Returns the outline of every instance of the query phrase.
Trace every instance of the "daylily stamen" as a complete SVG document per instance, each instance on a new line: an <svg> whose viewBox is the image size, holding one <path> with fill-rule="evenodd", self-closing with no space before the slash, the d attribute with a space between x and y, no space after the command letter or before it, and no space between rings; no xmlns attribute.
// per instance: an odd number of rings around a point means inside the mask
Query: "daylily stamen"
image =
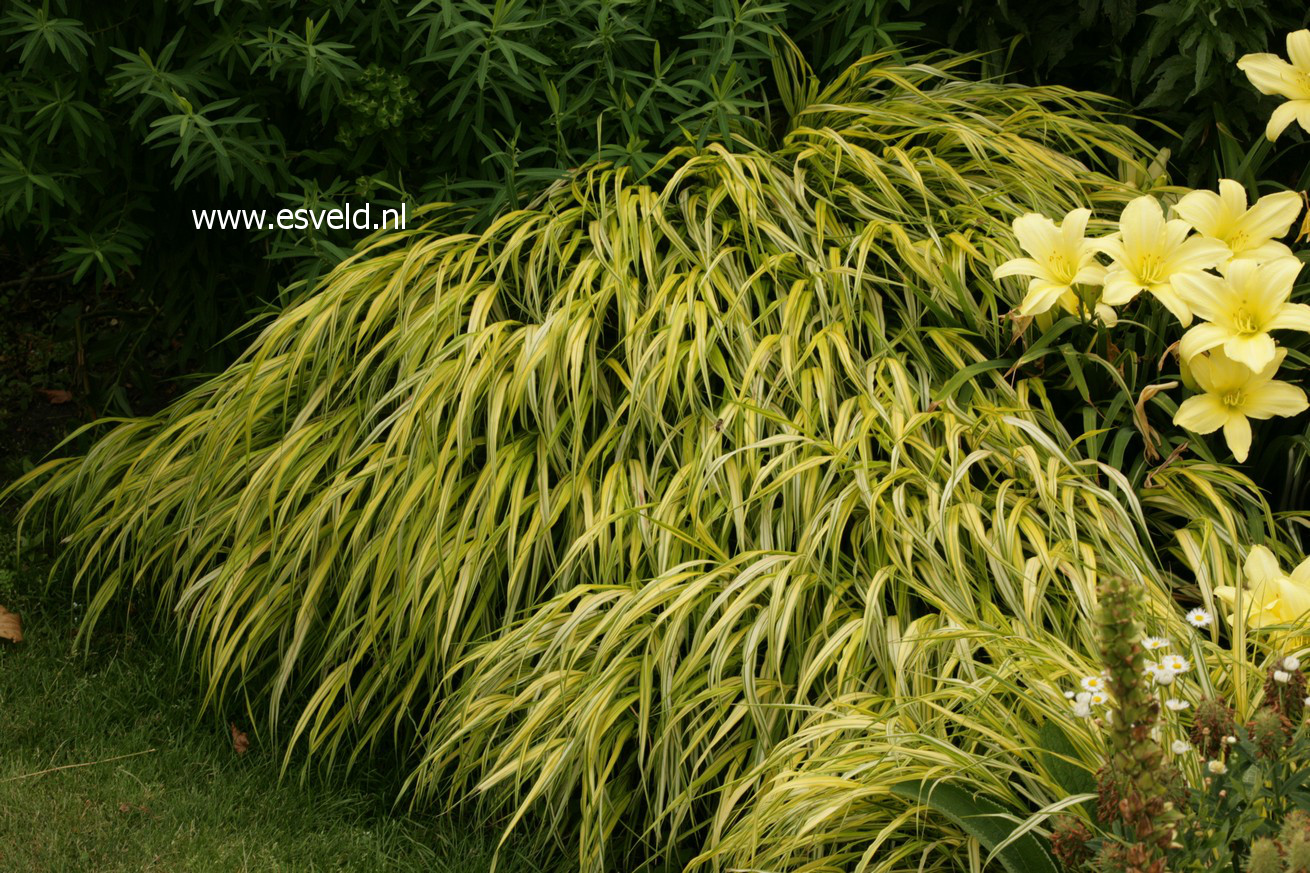
<svg viewBox="0 0 1310 873"><path fill-rule="evenodd" d="M1256 320L1244 306L1236 310L1233 315L1233 320L1234 328L1239 332L1245 334L1250 334L1259 332L1260 326Z"/></svg>

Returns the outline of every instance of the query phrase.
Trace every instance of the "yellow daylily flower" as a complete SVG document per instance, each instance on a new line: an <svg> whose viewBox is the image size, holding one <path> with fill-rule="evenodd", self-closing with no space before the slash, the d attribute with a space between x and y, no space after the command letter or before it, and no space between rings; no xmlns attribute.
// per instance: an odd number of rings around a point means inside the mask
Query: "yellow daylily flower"
<svg viewBox="0 0 1310 873"><path fill-rule="evenodd" d="M1202 392L1187 399L1181 404L1173 420L1174 424L1200 434L1209 434L1223 427L1225 440L1237 461L1244 462L1249 454L1252 436L1249 419L1267 419L1274 416L1295 416L1310 406L1303 389L1286 382L1272 380L1287 353L1286 349L1277 349L1273 359L1257 373L1244 364L1229 359L1219 347L1205 355L1198 355L1190 361L1192 375Z"/></svg>
<svg viewBox="0 0 1310 873"><path fill-rule="evenodd" d="M1223 277L1207 273L1179 277L1176 281L1178 288L1196 315L1210 323L1194 325L1182 338L1179 349L1181 357L1189 361L1199 354L1221 346L1229 359L1240 362L1258 373L1275 357L1275 342L1268 332L1279 329L1310 331L1310 305L1289 303L1295 280L1303 265L1294 256L1261 264L1246 260L1236 260L1222 267Z"/></svg>
<svg viewBox="0 0 1310 873"><path fill-rule="evenodd" d="M1247 626L1256 628L1280 624L1290 624L1307 617L1310 612L1310 559L1306 559L1287 576L1283 573L1274 554L1266 546L1255 546L1251 550L1244 565L1245 585L1241 595L1244 606L1244 618ZM1214 594L1232 610L1236 610L1239 591L1233 585L1214 588ZM1235 624L1237 616L1230 613L1230 624Z"/></svg>
<svg viewBox="0 0 1310 873"><path fill-rule="evenodd" d="M1246 54L1236 63L1260 93L1285 97L1289 101L1276 108L1267 125L1266 137L1273 142L1293 120L1297 120L1303 129L1310 133L1310 30L1304 29L1287 34L1286 43L1290 63L1273 54L1267 53Z"/></svg>
<svg viewBox="0 0 1310 873"><path fill-rule="evenodd" d="M1166 222L1160 204L1154 196L1146 195L1130 201L1121 214L1119 231L1098 242L1099 248L1114 261L1106 272L1101 300L1108 305L1115 306L1127 303L1143 290L1153 294L1186 328L1192 321L1191 309L1172 285L1179 276L1199 274L1229 258L1229 250L1223 243L1199 236L1187 237L1192 228L1187 222L1176 218Z"/></svg>
<svg viewBox="0 0 1310 873"><path fill-rule="evenodd" d="M1279 192L1261 197L1248 210L1246 189L1234 180L1224 179L1219 181L1219 191L1196 190L1184 195L1172 210L1203 236L1220 241L1228 247L1231 258L1264 261L1293 256L1293 251L1277 239L1286 236L1301 210L1302 200L1298 193L1290 191Z"/></svg>
<svg viewBox="0 0 1310 873"><path fill-rule="evenodd" d="M1085 237L1086 226L1091 214L1090 209L1080 208L1069 212L1060 225L1044 215L1029 213L1014 219L1012 227L1021 247L1030 256L1012 259L995 268L992 275L997 279L1013 276L1031 276L1026 295L1019 308L1020 315L1031 316L1046 312L1058 302L1076 313L1079 299L1072 287L1077 284L1099 285L1104 277L1104 267L1095 261L1097 250L1095 242Z"/></svg>

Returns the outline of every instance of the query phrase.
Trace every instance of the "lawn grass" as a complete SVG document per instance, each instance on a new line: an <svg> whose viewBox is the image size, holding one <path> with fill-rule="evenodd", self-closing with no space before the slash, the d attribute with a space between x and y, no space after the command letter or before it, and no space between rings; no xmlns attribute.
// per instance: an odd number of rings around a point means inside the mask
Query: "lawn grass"
<svg viewBox="0 0 1310 873"><path fill-rule="evenodd" d="M238 757L227 727L216 719L196 720L196 693L173 670L165 648L128 633L107 634L93 641L88 657L72 645L76 618L61 596L39 596L39 568L19 566L14 556L12 529L0 526L0 603L22 613L26 639L20 646L0 642L0 871L125 871L416 870L467 873L491 870L497 835L442 819L420 822L390 810L385 793L325 784L300 785L294 777L279 780L279 760L272 751L255 747ZM502 850L498 871L509 873L539 869L512 849Z"/></svg>

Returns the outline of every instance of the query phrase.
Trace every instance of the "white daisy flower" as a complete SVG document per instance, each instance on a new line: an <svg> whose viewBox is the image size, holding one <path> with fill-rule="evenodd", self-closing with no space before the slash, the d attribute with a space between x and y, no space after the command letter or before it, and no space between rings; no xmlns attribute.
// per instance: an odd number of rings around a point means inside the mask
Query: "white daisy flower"
<svg viewBox="0 0 1310 873"><path fill-rule="evenodd" d="M1077 694L1074 699L1073 706L1073 711L1076 717L1087 718L1091 716L1091 705L1090 700L1093 693L1084 691Z"/></svg>
<svg viewBox="0 0 1310 873"><path fill-rule="evenodd" d="M1178 655L1168 655L1163 658L1161 662L1162 668L1176 674L1180 674L1186 672L1190 669L1190 665L1186 658Z"/></svg>
<svg viewBox="0 0 1310 873"><path fill-rule="evenodd" d="M1170 647L1170 641L1163 637L1150 636L1143 639L1142 644L1147 651L1154 651Z"/></svg>
<svg viewBox="0 0 1310 873"><path fill-rule="evenodd" d="M1095 706L1104 705L1108 702L1109 698L1107 694L1103 692L1091 692L1088 701L1090 704Z"/></svg>
<svg viewBox="0 0 1310 873"><path fill-rule="evenodd" d="M1167 685L1171 684L1175 676L1175 672L1162 663L1151 662L1146 665L1145 670L1146 675L1158 684Z"/></svg>
<svg viewBox="0 0 1310 873"><path fill-rule="evenodd" d="M1169 710L1177 712L1188 708L1189 704L1187 701L1172 698L1165 700L1165 705Z"/></svg>
<svg viewBox="0 0 1310 873"><path fill-rule="evenodd" d="M1080 683L1083 690L1089 692L1103 691L1105 687L1105 679L1100 676L1090 676L1082 679Z"/></svg>
<svg viewBox="0 0 1310 873"><path fill-rule="evenodd" d="M1194 627L1199 629L1204 628L1209 626L1213 620L1211 614L1207 611L1201 608L1195 608L1186 613L1186 620Z"/></svg>
<svg viewBox="0 0 1310 873"><path fill-rule="evenodd" d="M1183 740L1174 740L1171 746L1172 752L1177 755L1181 755L1187 753L1191 748L1190 744Z"/></svg>

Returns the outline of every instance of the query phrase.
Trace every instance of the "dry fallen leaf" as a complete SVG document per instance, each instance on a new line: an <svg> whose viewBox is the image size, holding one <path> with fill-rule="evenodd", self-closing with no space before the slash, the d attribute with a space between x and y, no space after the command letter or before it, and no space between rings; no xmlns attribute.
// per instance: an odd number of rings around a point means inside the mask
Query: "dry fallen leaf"
<svg viewBox="0 0 1310 873"><path fill-rule="evenodd" d="M39 393L44 394L51 405L58 405L72 402L73 396L70 391L59 389L38 389Z"/></svg>
<svg viewBox="0 0 1310 873"><path fill-rule="evenodd" d="M23 639L22 624L19 616L0 606L0 639L7 640L16 643L21 643Z"/></svg>
<svg viewBox="0 0 1310 873"><path fill-rule="evenodd" d="M1159 435L1148 423L1145 406L1154 396L1162 391L1169 390L1177 387L1179 383L1175 380L1170 382L1151 385L1145 387L1140 394L1134 410L1134 422L1143 436L1145 453L1147 460L1153 462L1161 457L1156 448L1160 440Z"/></svg>
<svg viewBox="0 0 1310 873"><path fill-rule="evenodd" d="M248 735L238 729L234 721L230 726L231 733L234 749L239 756L243 756L248 750L250 743Z"/></svg>

